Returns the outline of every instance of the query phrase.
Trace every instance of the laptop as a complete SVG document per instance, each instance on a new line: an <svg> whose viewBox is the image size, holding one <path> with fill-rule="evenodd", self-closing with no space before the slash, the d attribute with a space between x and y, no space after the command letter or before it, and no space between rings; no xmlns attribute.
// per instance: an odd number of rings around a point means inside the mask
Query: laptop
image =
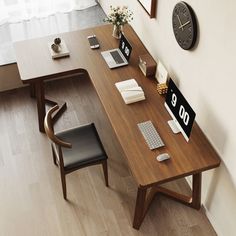
<svg viewBox="0 0 236 236"><path fill-rule="evenodd" d="M107 64L108 64L109 68L115 68L127 65L131 54L132 48L130 44L123 34L122 33L119 45L119 48L114 49L106 51L101 52L102 55Z"/></svg>

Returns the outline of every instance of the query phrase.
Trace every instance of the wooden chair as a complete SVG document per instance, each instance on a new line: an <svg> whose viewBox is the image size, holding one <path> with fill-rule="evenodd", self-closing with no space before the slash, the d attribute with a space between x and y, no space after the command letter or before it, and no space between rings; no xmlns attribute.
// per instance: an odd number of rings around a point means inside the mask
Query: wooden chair
<svg viewBox="0 0 236 236"><path fill-rule="evenodd" d="M51 141L52 152L54 164L58 166L59 165L61 177L62 187L64 199L67 199L66 182L66 175L74 171L91 165L102 164L105 180L106 187L108 184L107 157L107 156L100 139L94 124L92 123L84 125L54 134L54 130L53 126L52 115L60 106L56 105L49 110L46 114L44 121L44 125L45 131L48 137Z"/></svg>

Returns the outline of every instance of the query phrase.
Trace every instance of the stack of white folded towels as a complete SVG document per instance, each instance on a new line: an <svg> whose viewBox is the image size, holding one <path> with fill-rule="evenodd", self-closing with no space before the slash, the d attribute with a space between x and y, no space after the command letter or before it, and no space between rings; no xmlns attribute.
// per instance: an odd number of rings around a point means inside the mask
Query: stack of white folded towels
<svg viewBox="0 0 236 236"><path fill-rule="evenodd" d="M138 84L135 79L131 79L127 80L115 83L115 85L121 94L122 97L125 103L128 104L136 102L143 100L145 100L145 96L143 91L142 89Z"/></svg>

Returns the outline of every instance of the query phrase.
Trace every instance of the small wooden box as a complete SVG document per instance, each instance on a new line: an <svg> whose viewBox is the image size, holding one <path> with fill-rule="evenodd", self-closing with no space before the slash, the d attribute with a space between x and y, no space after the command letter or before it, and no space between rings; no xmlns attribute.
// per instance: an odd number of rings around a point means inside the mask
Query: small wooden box
<svg viewBox="0 0 236 236"><path fill-rule="evenodd" d="M139 57L139 66L141 70L146 77L154 77L156 73L156 70L157 64L153 58L149 54L145 54L140 56Z"/></svg>

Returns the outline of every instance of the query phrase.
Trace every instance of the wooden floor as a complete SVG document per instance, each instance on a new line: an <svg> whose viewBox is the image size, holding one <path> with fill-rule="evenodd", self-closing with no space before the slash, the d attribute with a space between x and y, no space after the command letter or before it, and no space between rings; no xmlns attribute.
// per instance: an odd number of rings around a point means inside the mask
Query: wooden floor
<svg viewBox="0 0 236 236"><path fill-rule="evenodd" d="M99 101L88 79L78 78L59 80L47 83L46 90L53 97L63 99L67 102L68 108L56 125L56 131L94 120L109 157L109 176L110 188L105 188L103 173L99 166L95 166L80 170L67 176L68 203L63 199L58 168L53 164L49 142L44 134L38 132L36 106L35 101L30 98L27 87L8 92L0 93L0 125L1 129L0 142L0 236L73 236L121 235L128 236L136 235L179 236L209 236L216 235L203 211L197 211L160 196L155 199L148 212L139 231L133 229L132 224L137 186L129 171L125 159ZM168 185L172 188L188 192L186 181L182 180Z"/></svg>

